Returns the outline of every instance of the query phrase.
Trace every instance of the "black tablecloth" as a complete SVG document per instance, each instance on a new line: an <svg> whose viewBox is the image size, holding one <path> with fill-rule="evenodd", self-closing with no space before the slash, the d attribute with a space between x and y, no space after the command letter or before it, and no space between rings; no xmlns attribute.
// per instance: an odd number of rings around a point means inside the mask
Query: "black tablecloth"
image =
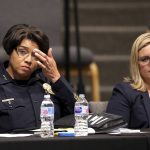
<svg viewBox="0 0 150 150"><path fill-rule="evenodd" d="M44 139L36 135L36 136L25 137L5 138L0 138L0 149L3 150L8 150L6 149L13 150L18 150L16 149L24 150L28 150L32 149L39 150L85 150L148 150L150 147L150 134L141 134L121 135L117 135L97 134L95 135L90 135L86 137L56 137L52 138Z"/></svg>

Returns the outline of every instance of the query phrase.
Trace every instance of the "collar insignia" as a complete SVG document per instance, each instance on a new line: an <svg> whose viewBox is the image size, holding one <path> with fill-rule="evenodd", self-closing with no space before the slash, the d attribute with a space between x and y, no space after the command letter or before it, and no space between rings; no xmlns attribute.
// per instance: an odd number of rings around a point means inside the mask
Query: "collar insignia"
<svg viewBox="0 0 150 150"><path fill-rule="evenodd" d="M47 83L45 83L44 82L43 87L45 91L45 92L50 94L55 95L55 94L52 90L51 85Z"/></svg>

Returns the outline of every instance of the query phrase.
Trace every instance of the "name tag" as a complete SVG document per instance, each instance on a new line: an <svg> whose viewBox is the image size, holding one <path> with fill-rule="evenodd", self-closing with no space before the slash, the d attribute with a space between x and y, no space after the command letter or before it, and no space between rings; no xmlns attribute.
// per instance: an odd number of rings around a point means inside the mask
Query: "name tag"
<svg viewBox="0 0 150 150"><path fill-rule="evenodd" d="M2 102L6 103L4 102L8 102L8 104L12 104L10 103L15 99L13 98L9 98L7 99L3 99Z"/></svg>

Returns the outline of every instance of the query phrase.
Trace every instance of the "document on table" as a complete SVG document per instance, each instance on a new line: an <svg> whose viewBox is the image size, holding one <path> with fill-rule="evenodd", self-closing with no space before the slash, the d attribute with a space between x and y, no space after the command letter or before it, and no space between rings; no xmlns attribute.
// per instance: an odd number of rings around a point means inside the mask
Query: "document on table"
<svg viewBox="0 0 150 150"><path fill-rule="evenodd" d="M7 134L3 133L5 134L0 134L0 137L25 137L33 135L34 134L13 134L5 133Z"/></svg>
<svg viewBox="0 0 150 150"><path fill-rule="evenodd" d="M133 134L140 133L146 133L144 132L139 131L141 130L135 129L121 128L114 130L107 134L117 135L128 134L132 134L135 133Z"/></svg>

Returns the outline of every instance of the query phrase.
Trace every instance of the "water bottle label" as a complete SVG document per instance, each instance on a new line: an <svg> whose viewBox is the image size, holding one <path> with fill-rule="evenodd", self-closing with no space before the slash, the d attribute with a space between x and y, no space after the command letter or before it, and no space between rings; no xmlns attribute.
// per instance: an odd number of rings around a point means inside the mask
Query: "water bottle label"
<svg viewBox="0 0 150 150"><path fill-rule="evenodd" d="M88 106L75 106L75 113L79 114L80 113L84 114L82 113L88 113Z"/></svg>
<svg viewBox="0 0 150 150"><path fill-rule="evenodd" d="M46 108L48 107L42 107L41 110L41 116L44 117L50 116L54 115L54 109L55 108L51 107Z"/></svg>

